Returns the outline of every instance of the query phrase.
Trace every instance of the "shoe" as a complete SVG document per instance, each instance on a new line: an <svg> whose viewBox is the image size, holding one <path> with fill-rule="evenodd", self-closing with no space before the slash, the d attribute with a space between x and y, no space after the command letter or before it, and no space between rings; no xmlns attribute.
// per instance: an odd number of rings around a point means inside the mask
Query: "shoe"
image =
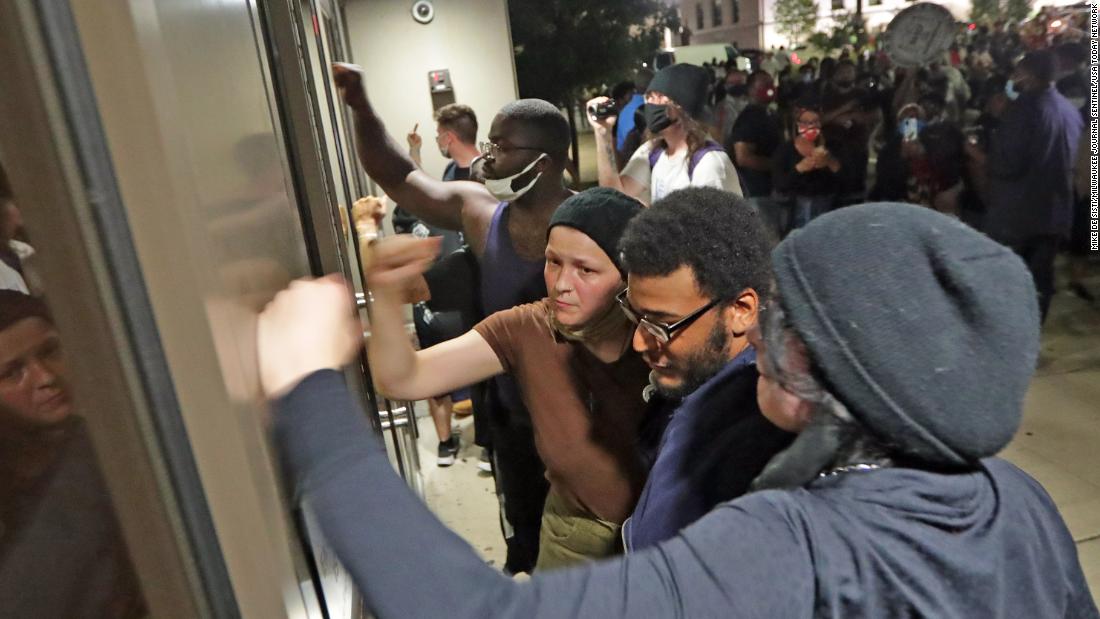
<svg viewBox="0 0 1100 619"><path fill-rule="evenodd" d="M472 414L473 411L471 399L467 399L460 401L454 403L452 409L453 413L456 418L464 418Z"/></svg>
<svg viewBox="0 0 1100 619"><path fill-rule="evenodd" d="M453 436L445 442L439 442L437 453L437 465L441 467L448 467L454 464L456 456L460 448L460 444L457 438Z"/></svg>
<svg viewBox="0 0 1100 619"><path fill-rule="evenodd" d="M478 466L479 470L488 473L492 473L492 463L487 449L482 448L479 458Z"/></svg>

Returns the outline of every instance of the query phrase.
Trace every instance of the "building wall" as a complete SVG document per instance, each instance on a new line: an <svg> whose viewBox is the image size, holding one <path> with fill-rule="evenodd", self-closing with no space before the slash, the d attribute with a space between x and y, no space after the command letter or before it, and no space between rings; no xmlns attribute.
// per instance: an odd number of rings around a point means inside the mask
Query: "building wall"
<svg viewBox="0 0 1100 619"><path fill-rule="evenodd" d="M440 177L447 162L434 146L435 126L432 120L433 104L428 82L428 71L449 68L454 89L454 101L472 106L479 120L479 140L484 140L493 117L505 103L515 100L518 94L506 0L479 0L475 2L435 2L435 18L427 25L418 24L411 16L409 0L349 0L344 9L353 61L365 68L368 95L391 135L404 147L406 133L417 123L423 140L423 167L431 175Z"/></svg>
<svg viewBox="0 0 1100 619"><path fill-rule="evenodd" d="M679 0L683 24L693 32L691 43L702 43L735 42L738 47L766 49L781 46L790 46L790 41L775 30L774 0ZM863 0L863 13L868 29L872 31L885 27L898 12L914 4L913 0L877 0ZM817 29L826 30L834 26L833 14L855 12L856 0L818 0L819 15ZM937 2L948 9L959 20L967 20L971 5L970 0L950 0L945 2ZM1077 0L1044 0L1034 5L1061 5L1072 4ZM713 8L715 1L722 5L722 21L714 21ZM740 21L733 23L732 9L735 2L738 3ZM697 19L702 8L702 25Z"/></svg>
<svg viewBox="0 0 1100 619"><path fill-rule="evenodd" d="M692 31L691 44L734 42L740 48L758 48L760 43L761 0L680 0L680 7L683 24ZM698 19L700 8L702 13L702 23L701 27Z"/></svg>

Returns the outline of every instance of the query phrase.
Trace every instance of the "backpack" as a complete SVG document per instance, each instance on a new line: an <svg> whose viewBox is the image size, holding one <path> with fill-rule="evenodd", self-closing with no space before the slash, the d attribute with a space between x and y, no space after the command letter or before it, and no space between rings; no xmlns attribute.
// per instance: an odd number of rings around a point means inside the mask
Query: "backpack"
<svg viewBox="0 0 1100 619"><path fill-rule="evenodd" d="M710 152L716 151L725 152L725 149L719 144L712 140L706 140L708 141L691 156L688 166L688 171L689 181L692 179L694 170L704 155ZM649 167L652 172L661 154L666 151L662 146L651 150L648 156Z"/></svg>

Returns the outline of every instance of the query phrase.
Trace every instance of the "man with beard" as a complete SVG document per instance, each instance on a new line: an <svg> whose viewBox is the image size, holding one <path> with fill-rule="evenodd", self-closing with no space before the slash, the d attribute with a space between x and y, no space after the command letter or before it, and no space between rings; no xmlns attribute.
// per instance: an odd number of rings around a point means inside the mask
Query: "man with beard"
<svg viewBox="0 0 1100 619"><path fill-rule="evenodd" d="M462 232L478 263L481 310L486 315L545 297L544 252L550 218L558 206L572 193L563 185L563 173L570 141L568 122L555 106L539 99L523 99L505 105L493 120L480 156L471 166L471 175L485 179L484 184L468 181L445 182L429 177L394 143L368 100L360 68L340 63L333 65L334 80L355 121L356 149L364 169L395 202L428 224ZM504 377L494 379L496 389L490 390L489 414L496 480L500 491L508 553L505 570L512 573L532 570L537 557L540 522L548 486L541 463L535 450L531 422L514 382ZM417 300L425 300L427 284L422 278Z"/></svg>
<svg viewBox="0 0 1100 619"><path fill-rule="evenodd" d="M767 462L789 444L793 436L762 417L756 401L757 372L754 352L746 337L768 295L770 242L759 216L748 203L730 193L712 188L688 188L671 193L632 221L619 245L628 274L628 288L619 298L624 311L638 325L632 344L651 368L650 385L675 408L662 436L655 461L634 512L623 528L624 543L628 552L651 546L670 538L720 503L743 495Z"/></svg>

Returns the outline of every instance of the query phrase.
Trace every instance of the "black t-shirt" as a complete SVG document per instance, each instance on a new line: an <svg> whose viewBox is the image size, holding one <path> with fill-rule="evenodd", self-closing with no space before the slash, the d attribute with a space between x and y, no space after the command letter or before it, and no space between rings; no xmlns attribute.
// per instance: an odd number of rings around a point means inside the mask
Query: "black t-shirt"
<svg viewBox="0 0 1100 619"><path fill-rule="evenodd" d="M769 112L765 106L755 103L747 106L738 117L731 130L729 142L725 147L735 162L734 145L739 142L755 145L755 154L764 157L771 157L781 141L780 127L777 117ZM742 182L743 188L748 197L769 197L772 190L771 170L762 171L738 166L737 170Z"/></svg>
<svg viewBox="0 0 1100 619"><path fill-rule="evenodd" d="M823 125L822 132L830 149L842 164L842 168L839 173L842 193L862 192L866 183L867 170L869 155L868 145L870 128L859 122L845 117ZM874 110L877 106L877 100L867 91L861 88L857 88L841 93L827 86L822 94L822 106L826 116L846 105L852 104L853 111L863 113Z"/></svg>
<svg viewBox="0 0 1100 619"><path fill-rule="evenodd" d="M398 206L394 209L393 224L396 232L411 234L422 238L431 237L442 237L443 239L440 256L445 256L460 248L464 242L461 232L441 228L428 224ZM441 180L448 181L469 180L469 168L458 167L454 161L449 161Z"/></svg>
<svg viewBox="0 0 1100 619"><path fill-rule="evenodd" d="M806 173L799 172L794 168L803 158L792 142L787 142L778 148L773 161L773 179L776 191L787 196L821 196L836 195L839 189L839 174L825 168L816 169Z"/></svg>

